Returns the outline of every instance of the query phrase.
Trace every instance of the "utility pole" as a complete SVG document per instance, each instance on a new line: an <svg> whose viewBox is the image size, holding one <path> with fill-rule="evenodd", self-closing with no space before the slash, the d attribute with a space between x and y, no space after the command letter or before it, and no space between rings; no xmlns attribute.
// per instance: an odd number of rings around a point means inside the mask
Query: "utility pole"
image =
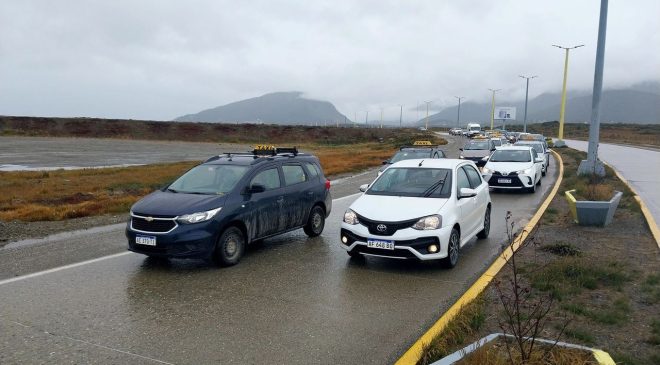
<svg viewBox="0 0 660 365"><path fill-rule="evenodd" d="M526 127L527 118L528 100L529 80L537 77L539 76L529 76L519 75L520 78L522 78L526 79L526 95L525 99L524 116L524 133L526 133L527 132Z"/></svg>
<svg viewBox="0 0 660 365"><path fill-rule="evenodd" d="M402 128L402 109L403 105L399 105L400 107L400 128Z"/></svg>
<svg viewBox="0 0 660 365"><path fill-rule="evenodd" d="M600 122L600 106L602 91L606 35L608 4L608 0L601 0L598 37L596 56L594 81L592 101L592 108L589 132L589 140L587 156L587 160L582 160L577 171L579 175L589 174L601 176L605 176L605 171L603 163L598 160L598 150Z"/></svg>
<svg viewBox="0 0 660 365"><path fill-rule="evenodd" d="M426 121L425 125L426 130L428 130L429 124L429 104L433 101L425 101L426 105Z"/></svg>
<svg viewBox="0 0 660 365"><path fill-rule="evenodd" d="M462 96L453 96L458 99L458 103L457 120L457 128L460 128L460 114L461 100L466 98Z"/></svg>
<svg viewBox="0 0 660 365"><path fill-rule="evenodd" d="M385 109L381 107L380 110L381 114L380 112L380 127L382 130L383 126L383 109Z"/></svg>
<svg viewBox="0 0 660 365"><path fill-rule="evenodd" d="M565 47L557 45L551 45L553 46L565 50L565 56L564 71L562 93L561 99L560 116L559 126L558 139L555 143L555 147L565 147L565 144L563 140L563 136L565 116L566 93L567 85L567 76L568 66L569 50L577 48L584 46L585 45L579 45L571 47Z"/></svg>
<svg viewBox="0 0 660 365"><path fill-rule="evenodd" d="M368 128L368 111L366 111L365 120L365 124Z"/></svg>
<svg viewBox="0 0 660 365"><path fill-rule="evenodd" d="M492 101L490 117L490 121L491 121L490 125L490 129L493 130L494 128L494 117L495 97L495 93L499 91L501 91L501 89L487 89L490 90L492 93Z"/></svg>

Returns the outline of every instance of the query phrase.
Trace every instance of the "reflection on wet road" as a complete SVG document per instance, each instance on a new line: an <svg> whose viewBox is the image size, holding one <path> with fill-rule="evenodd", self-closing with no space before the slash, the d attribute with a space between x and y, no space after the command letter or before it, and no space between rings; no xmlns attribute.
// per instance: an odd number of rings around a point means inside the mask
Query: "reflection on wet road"
<svg viewBox="0 0 660 365"><path fill-rule="evenodd" d="M462 251L458 266L452 270L442 269L439 264L371 258L353 263L338 245L340 216L356 197L337 199L322 236L309 240L301 230L265 241L262 245L250 249L239 265L223 269L215 268L202 261L158 261L131 253L18 281L0 284L0 363L158 363L199 364L203 363L374 364L392 363L434 321L487 266L498 253L505 238L504 213L511 210L521 226L532 215L556 176L555 164L551 164L550 172L543 182L543 189L535 194L493 193L493 220L490 239L470 242ZM122 238L108 234L107 245L126 245Z"/></svg>

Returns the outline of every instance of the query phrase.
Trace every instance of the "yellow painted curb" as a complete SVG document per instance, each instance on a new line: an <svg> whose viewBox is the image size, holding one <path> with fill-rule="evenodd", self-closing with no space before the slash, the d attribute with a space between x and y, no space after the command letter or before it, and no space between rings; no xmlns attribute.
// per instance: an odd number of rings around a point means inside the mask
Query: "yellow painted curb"
<svg viewBox="0 0 660 365"><path fill-rule="evenodd" d="M424 345L430 343L432 339L444 330L448 323L456 317L462 307L466 305L476 298L488 285L507 262L513 252L517 250L537 224L552 200L553 200L558 190L562 180L564 170L563 161L560 155L554 151L552 151L558 163L559 168L559 172L557 180L550 193L522 231L513 241L511 245L512 250L506 249L460 298L400 357L395 364L398 365L413 365L417 363L421 356Z"/></svg>
<svg viewBox="0 0 660 365"><path fill-rule="evenodd" d="M601 350L593 350L592 352L596 361L601 365L617 365L608 353Z"/></svg>
<svg viewBox="0 0 660 365"><path fill-rule="evenodd" d="M639 196L636 190L632 186L612 165L606 164L608 166L613 170L615 174L633 193L635 198L639 204L643 214L646 220L650 230L659 248L660 248L660 230L655 220L647 206L644 202Z"/></svg>
<svg viewBox="0 0 660 365"><path fill-rule="evenodd" d="M577 214L576 201L575 197L571 194L577 190L573 189L565 192L565 196L566 196L569 207L569 209L573 217L575 223L578 223L578 218Z"/></svg>

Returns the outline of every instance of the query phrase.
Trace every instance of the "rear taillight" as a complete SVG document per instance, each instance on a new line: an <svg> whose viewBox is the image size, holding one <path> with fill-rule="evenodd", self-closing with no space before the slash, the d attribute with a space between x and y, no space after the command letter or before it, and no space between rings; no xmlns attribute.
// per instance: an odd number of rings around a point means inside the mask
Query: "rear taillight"
<svg viewBox="0 0 660 365"><path fill-rule="evenodd" d="M331 184L330 180L328 180L326 179L325 185L325 189L328 190L330 190Z"/></svg>

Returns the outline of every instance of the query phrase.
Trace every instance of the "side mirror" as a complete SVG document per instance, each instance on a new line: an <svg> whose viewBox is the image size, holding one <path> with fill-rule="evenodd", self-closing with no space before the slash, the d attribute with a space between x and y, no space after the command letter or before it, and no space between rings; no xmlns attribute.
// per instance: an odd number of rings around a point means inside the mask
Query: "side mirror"
<svg viewBox="0 0 660 365"><path fill-rule="evenodd" d="M266 187L264 185L258 184L253 184L246 189L247 194L261 193L266 191Z"/></svg>
<svg viewBox="0 0 660 365"><path fill-rule="evenodd" d="M492 151L496 151L496 148L494 147L490 150Z"/></svg>
<svg viewBox="0 0 660 365"><path fill-rule="evenodd" d="M459 196L458 197L459 199L473 197L477 195L476 191L474 189L466 188L461 188L459 192Z"/></svg>
<svg viewBox="0 0 660 365"><path fill-rule="evenodd" d="M367 192L365 191L369 188L369 184L364 184L360 186L359 189L362 192Z"/></svg>
<svg viewBox="0 0 660 365"><path fill-rule="evenodd" d="M460 151L463 151L463 148L459 148Z"/></svg>
<svg viewBox="0 0 660 365"><path fill-rule="evenodd" d="M535 161L537 163L543 163L544 161L544 159L542 158L536 158Z"/></svg>
<svg viewBox="0 0 660 365"><path fill-rule="evenodd" d="M383 161L382 164L385 165L389 164L389 161L385 160L387 161Z"/></svg>

